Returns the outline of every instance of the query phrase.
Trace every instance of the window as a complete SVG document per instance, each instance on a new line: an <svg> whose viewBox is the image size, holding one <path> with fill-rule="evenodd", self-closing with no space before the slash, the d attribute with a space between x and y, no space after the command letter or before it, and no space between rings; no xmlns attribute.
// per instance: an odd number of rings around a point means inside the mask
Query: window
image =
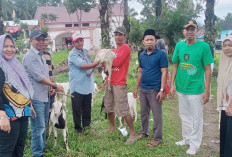
<svg viewBox="0 0 232 157"><path fill-rule="evenodd" d="M65 27L72 27L72 24L65 24Z"/></svg>
<svg viewBox="0 0 232 157"><path fill-rule="evenodd" d="M80 25L78 24L74 24L74 27L78 27Z"/></svg>
<svg viewBox="0 0 232 157"><path fill-rule="evenodd" d="M82 26L89 26L89 23L83 23Z"/></svg>

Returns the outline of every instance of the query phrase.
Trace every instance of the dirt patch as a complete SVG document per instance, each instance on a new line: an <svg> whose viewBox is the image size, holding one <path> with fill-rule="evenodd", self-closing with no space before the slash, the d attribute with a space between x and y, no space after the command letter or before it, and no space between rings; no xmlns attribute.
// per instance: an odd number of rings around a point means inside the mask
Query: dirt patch
<svg viewBox="0 0 232 157"><path fill-rule="evenodd" d="M58 75L62 73L67 73L69 71L68 60L66 60L64 61L60 63L59 63L58 67L53 70L53 75Z"/></svg>
<svg viewBox="0 0 232 157"><path fill-rule="evenodd" d="M204 151L204 156L210 156L213 154L217 154L217 156L218 156L220 144L219 143L219 129L218 120L219 114L217 110L216 109L216 103L214 99L211 99L208 103L204 105L204 126L203 137L202 148Z"/></svg>

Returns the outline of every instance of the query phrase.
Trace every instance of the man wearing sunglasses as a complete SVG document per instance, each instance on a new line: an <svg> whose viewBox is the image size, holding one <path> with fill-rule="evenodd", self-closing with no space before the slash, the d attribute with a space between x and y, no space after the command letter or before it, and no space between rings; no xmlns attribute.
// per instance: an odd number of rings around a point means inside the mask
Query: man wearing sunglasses
<svg viewBox="0 0 232 157"><path fill-rule="evenodd" d="M43 56L42 58L44 47L44 43L48 35L47 33L40 30L33 30L30 35L30 40L31 46L30 50L26 53L23 59L23 64L32 84L34 91L32 102L34 108L37 116L33 118L30 119L31 128L32 132L32 152L33 156L43 156L43 150L45 149L46 137L46 126L48 125L49 109L49 88L52 87L58 92L61 91L63 92L63 87L53 82L49 79L49 75L48 64L47 66L46 61Z"/></svg>

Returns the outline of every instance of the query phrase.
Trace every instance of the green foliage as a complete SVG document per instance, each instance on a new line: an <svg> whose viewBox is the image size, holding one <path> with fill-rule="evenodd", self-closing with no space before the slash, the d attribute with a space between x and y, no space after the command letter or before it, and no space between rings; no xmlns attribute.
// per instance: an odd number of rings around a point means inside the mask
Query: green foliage
<svg viewBox="0 0 232 157"><path fill-rule="evenodd" d="M157 19L152 13L150 16L146 16L146 17L140 24L142 25L138 26L136 22L132 22L131 31L133 35L141 36L142 32L138 31L138 27L142 29L139 30L143 31L149 28L153 28L165 41L168 46L169 50L168 53L173 53L176 43L180 41L183 37L182 31L183 25L188 19L196 18L200 10L198 6L194 4L192 0L179 0L177 1L173 2L175 7L168 5L164 5L163 9L161 16ZM149 0L146 2L150 2Z"/></svg>
<svg viewBox="0 0 232 157"><path fill-rule="evenodd" d="M20 19L18 18L14 18L13 21L15 24L20 24Z"/></svg>
<svg viewBox="0 0 232 157"><path fill-rule="evenodd" d="M66 0L65 3L66 6L69 13L72 14L70 13L74 13L78 10L83 10L85 12L89 12L91 8L95 6L95 1L93 0Z"/></svg>
<svg viewBox="0 0 232 157"><path fill-rule="evenodd" d="M218 75L218 70L220 59L221 54L215 54L214 57L214 69L212 75L213 77L217 77Z"/></svg>
<svg viewBox="0 0 232 157"><path fill-rule="evenodd" d="M130 43L133 43L137 45L140 45L142 40L143 32L142 30L140 21L134 18L131 18L130 21L130 26L131 24L129 38Z"/></svg>
<svg viewBox="0 0 232 157"><path fill-rule="evenodd" d="M16 49L20 52L22 52L24 47L23 44L24 46L24 40L20 39L16 40L15 39L15 43Z"/></svg>
<svg viewBox="0 0 232 157"><path fill-rule="evenodd" d="M59 63L60 63L68 59L69 51L70 50L65 49L64 50L57 52L55 52L51 53L52 58L54 66L56 67L54 68L58 67Z"/></svg>
<svg viewBox="0 0 232 157"><path fill-rule="evenodd" d="M41 26L41 30L45 32L48 32L49 28L49 27L45 25L46 26Z"/></svg>
<svg viewBox="0 0 232 157"><path fill-rule="evenodd" d="M61 0L2 0L3 16L5 21L6 20L12 20L11 15L12 15L12 11L15 10L16 16L16 17L21 19L24 20L33 19L37 8L39 6L46 6L51 5L55 6L61 4Z"/></svg>
<svg viewBox="0 0 232 157"><path fill-rule="evenodd" d="M60 0L37 0L37 3L41 6L55 6L63 4L62 3L62 1Z"/></svg>
<svg viewBox="0 0 232 157"><path fill-rule="evenodd" d="M23 30L28 30L28 24L26 23L22 23L21 21L20 25L20 29Z"/></svg>
<svg viewBox="0 0 232 157"><path fill-rule="evenodd" d="M56 21L58 17L57 16L57 15L50 13L42 13L40 17L40 19L46 23L46 22L51 21Z"/></svg>

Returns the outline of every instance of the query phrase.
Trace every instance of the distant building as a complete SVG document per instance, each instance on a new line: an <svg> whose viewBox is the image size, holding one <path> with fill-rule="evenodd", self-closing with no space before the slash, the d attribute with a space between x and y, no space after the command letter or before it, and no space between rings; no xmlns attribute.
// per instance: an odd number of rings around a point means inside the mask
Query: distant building
<svg viewBox="0 0 232 157"><path fill-rule="evenodd" d="M15 21L4 21L5 31L12 34L18 32L18 31L23 32L23 30L21 30L20 25L20 23L24 23L28 25L28 28L29 30L34 29L39 29L38 24L38 20L21 20L20 19L19 24L14 22Z"/></svg>
<svg viewBox="0 0 232 157"><path fill-rule="evenodd" d="M221 49L221 44L223 40L224 40L226 36L231 35L232 35L232 21L231 21L221 24L221 30L218 37L219 38L215 38L215 45L216 49L222 50ZM196 35L198 40L202 40L203 41L204 39L205 31L206 30L202 29L198 31L197 35Z"/></svg>
<svg viewBox="0 0 232 157"><path fill-rule="evenodd" d="M72 34L76 32L80 32L79 25L79 21L78 21L76 13L72 14L69 15L67 11L65 6L47 6L45 7L38 7L35 15L34 19L39 21L40 23L40 17L42 13L50 13L54 14L58 17L56 21L48 21L48 22L44 24L47 25L49 29L48 32L51 38L52 42L51 48L53 51L58 50L62 48L71 46L72 42L71 38ZM83 12L81 22L81 32L84 38L85 43L84 48L89 49L92 45L99 46L101 45L101 37L100 18L99 11L97 7L94 7L96 8L92 8L89 12ZM112 32L117 26L122 25L124 15L123 12L123 4L118 3L113 7L112 12L112 14L110 20L111 36ZM111 40L112 44L114 44L114 41L112 37Z"/></svg>

